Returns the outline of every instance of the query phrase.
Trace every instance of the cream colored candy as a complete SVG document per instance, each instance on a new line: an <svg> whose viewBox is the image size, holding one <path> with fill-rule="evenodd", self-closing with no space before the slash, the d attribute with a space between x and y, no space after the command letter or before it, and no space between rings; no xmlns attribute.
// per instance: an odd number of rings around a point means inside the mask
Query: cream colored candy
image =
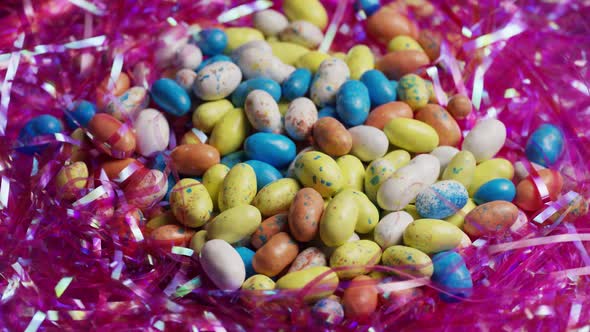
<svg viewBox="0 0 590 332"><path fill-rule="evenodd" d="M381 248L385 249L393 245L401 244L402 242L403 233L409 224L410 225L415 219L408 213L404 211L399 211L397 212L393 212L388 214L380 220L375 229L374 234L375 242L379 244Z"/></svg>
<svg viewBox="0 0 590 332"><path fill-rule="evenodd" d="M439 160L441 168L441 176L444 171L455 155L461 151L456 148L451 146L437 146L433 151L429 153L434 156Z"/></svg>
<svg viewBox="0 0 590 332"><path fill-rule="evenodd" d="M239 57L237 63L246 79L250 79L260 77L267 77L281 84L296 69L292 66L284 64L281 60L272 54L272 50L269 52L254 47L250 47L243 51Z"/></svg>
<svg viewBox="0 0 590 332"><path fill-rule="evenodd" d="M203 57L202 53L199 47L193 44L186 44L179 49L175 56L175 63L176 67L180 68L184 68L193 70L197 69L200 65L202 61Z"/></svg>
<svg viewBox="0 0 590 332"><path fill-rule="evenodd" d="M350 77L350 73L348 67L344 61L335 58L331 58L322 62L319 68L310 90L310 95L315 104L321 107L334 103L336 98L337 93L341 86Z"/></svg>
<svg viewBox="0 0 590 332"><path fill-rule="evenodd" d="M284 15L277 11L270 9L260 11L254 14L253 19L253 23L254 27L260 31L266 36L275 36L285 29L289 24L288 20Z"/></svg>
<svg viewBox="0 0 590 332"><path fill-rule="evenodd" d="M303 97L293 100L289 105L289 107L285 115L284 121L285 129L288 135L295 140L301 141L308 137L311 133L313 126L318 121L318 114L316 106L310 99Z"/></svg>
<svg viewBox="0 0 590 332"><path fill-rule="evenodd" d="M314 48L318 46L322 41L324 37L323 33L319 28L312 24L308 22L304 21L294 21L286 28L280 33L280 39L283 41L295 43L303 46L309 48Z"/></svg>
<svg viewBox="0 0 590 332"><path fill-rule="evenodd" d="M278 105L271 95L267 92L263 90L255 90L249 93L245 101L245 106L244 106L246 115L253 128L262 132L281 133L282 127L281 115L279 111Z"/></svg>
<svg viewBox="0 0 590 332"><path fill-rule="evenodd" d="M190 92L192 89L195 80L197 76L197 74L194 70L185 68L180 70L176 73L175 80L185 91Z"/></svg>
<svg viewBox="0 0 590 332"><path fill-rule="evenodd" d="M385 133L377 128L370 126L361 125L351 128L348 130L352 137L352 148L351 153L363 161L371 161L384 156L387 152L389 146L389 142Z"/></svg>
<svg viewBox="0 0 590 332"><path fill-rule="evenodd" d="M242 74L239 67L233 63L228 61L220 61L207 65L198 72L193 87L193 91L197 97L207 101L210 101L222 99L230 95L235 90L242 80Z"/></svg>
<svg viewBox="0 0 590 332"><path fill-rule="evenodd" d="M245 279L245 266L238 252L229 244L223 240L215 239L206 242L199 255L199 260L202 268L209 278L219 289L232 291L240 288Z"/></svg>
<svg viewBox="0 0 590 332"><path fill-rule="evenodd" d="M134 124L134 128L136 133L137 141L136 151L142 155L147 157L159 152L166 150L169 142L170 130L168 122L163 114L154 109L144 109L138 115Z"/></svg>
<svg viewBox="0 0 590 332"><path fill-rule="evenodd" d="M496 119L487 119L478 122L465 138L463 143L462 150L468 151L472 152L475 158L478 163L491 159L497 154L504 145L506 138L506 127L502 122Z"/></svg>

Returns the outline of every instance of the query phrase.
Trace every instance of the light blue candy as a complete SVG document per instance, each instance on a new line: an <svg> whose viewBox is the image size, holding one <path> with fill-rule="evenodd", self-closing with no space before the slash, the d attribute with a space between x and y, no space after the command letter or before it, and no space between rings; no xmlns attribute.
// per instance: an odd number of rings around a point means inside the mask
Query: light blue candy
<svg viewBox="0 0 590 332"><path fill-rule="evenodd" d="M281 172L271 165L267 163L261 161L255 160L251 160L244 162L249 165L253 168L256 175L257 185L257 189L258 191L268 184L280 179L284 177Z"/></svg>
<svg viewBox="0 0 590 332"><path fill-rule="evenodd" d="M356 0L355 5L355 10L358 11L362 10L367 14L365 15L370 16L374 14L381 6L380 0Z"/></svg>
<svg viewBox="0 0 590 332"><path fill-rule="evenodd" d="M25 124L19 133L19 139L23 141L28 141L35 137L59 133L63 131L63 126L60 120L53 116L45 114L46 115L41 115L30 120ZM43 145L23 147L18 149L21 152L29 154L33 154L41 151L49 145L44 144Z"/></svg>
<svg viewBox="0 0 590 332"><path fill-rule="evenodd" d="M204 55L211 56L223 53L224 49L226 48L228 43L228 39L226 33L220 29L214 28L206 29L199 32L195 39L198 47L199 47Z"/></svg>
<svg viewBox="0 0 590 332"><path fill-rule="evenodd" d="M96 106L92 103L88 101L83 100L76 104L75 108L70 112L66 112L66 122L69 128L74 129L78 128L79 126L86 127L92 118L96 113Z"/></svg>
<svg viewBox="0 0 590 332"><path fill-rule="evenodd" d="M265 162L279 169L288 165L296 157L296 146L294 142L286 136L272 133L265 133L259 132L248 137L244 143L244 150L249 159L257 160Z"/></svg>
<svg viewBox="0 0 590 332"><path fill-rule="evenodd" d="M318 112L318 118L328 117L332 117L338 119L338 114L335 108L334 108L330 106L327 106L323 108Z"/></svg>
<svg viewBox="0 0 590 332"><path fill-rule="evenodd" d="M525 152L528 160L547 167L553 165L561 156L564 150L564 138L562 133L556 126L549 124L543 124L533 132L527 142Z"/></svg>
<svg viewBox="0 0 590 332"><path fill-rule="evenodd" d="M433 255L432 257L434 272L431 279L447 292L457 297L455 297L443 293L440 294L441 299L446 302L457 302L461 300L456 298L466 298L472 295L473 289L473 282L469 271L462 257L458 253L451 251L447 251Z"/></svg>
<svg viewBox="0 0 590 332"><path fill-rule="evenodd" d="M181 116L189 112L191 107L191 101L187 92L173 80L164 78L158 80L153 84L150 92L153 100L162 110L172 115Z"/></svg>
<svg viewBox="0 0 590 332"><path fill-rule="evenodd" d="M371 102L371 107L374 108L387 103L392 102L396 100L396 91L390 82L385 75L381 72L377 70L369 70L364 73L361 77L361 81L368 89Z"/></svg>
<svg viewBox="0 0 590 332"><path fill-rule="evenodd" d="M350 127L363 124L367 119L371 106L368 88L361 82L356 80L349 80L342 85L339 90L337 96L337 105L336 110L341 121L346 125Z"/></svg>
<svg viewBox="0 0 590 332"><path fill-rule="evenodd" d="M305 68L301 68L295 70L282 84L282 89L283 95L286 100L291 101L297 98L305 96L309 90L312 78L312 74L311 71Z"/></svg>
<svg viewBox="0 0 590 332"><path fill-rule="evenodd" d="M233 62L231 58L225 55L223 55L219 54L211 57L203 61L200 65L195 71L197 72L208 65L217 62L223 62L221 61L228 62Z"/></svg>
<svg viewBox="0 0 590 332"><path fill-rule="evenodd" d="M249 93L255 90L262 90L268 92L273 98L277 103L281 98L281 86L276 82L270 79L262 77L259 77L242 82L236 89L232 94L231 99L232 103L235 107L242 108Z"/></svg>
<svg viewBox="0 0 590 332"><path fill-rule="evenodd" d="M466 205L469 197L466 188L459 182L452 180L448 180L438 182L428 187L427 189L420 192L416 198L416 208L421 217L432 219L441 219L446 218L454 214Z"/></svg>
<svg viewBox="0 0 590 332"><path fill-rule="evenodd" d="M516 189L512 181L504 178L497 178L499 179L494 179L483 184L477 191L473 197L473 200L479 205L489 202L494 201L501 200L511 202L514 198L516 194Z"/></svg>
<svg viewBox="0 0 590 332"><path fill-rule="evenodd" d="M244 263L246 270L246 278L248 278L256 273L253 267L252 263L255 253L255 252L250 249L246 247L237 247L235 248Z"/></svg>
<svg viewBox="0 0 590 332"><path fill-rule="evenodd" d="M237 151L232 153L228 154L221 158L220 162L224 165L231 169L234 166L239 163L245 162L249 159L244 151Z"/></svg>
<svg viewBox="0 0 590 332"><path fill-rule="evenodd" d="M392 80L391 79L390 83L392 87L392 88L394 91L396 98L397 101L397 88L399 84L398 81Z"/></svg>

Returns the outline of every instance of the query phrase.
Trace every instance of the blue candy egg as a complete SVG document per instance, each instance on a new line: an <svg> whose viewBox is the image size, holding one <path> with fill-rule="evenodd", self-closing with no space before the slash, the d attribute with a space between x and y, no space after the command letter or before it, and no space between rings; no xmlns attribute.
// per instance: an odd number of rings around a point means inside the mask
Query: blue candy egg
<svg viewBox="0 0 590 332"><path fill-rule="evenodd" d="M296 146L294 142L286 136L272 133L266 133L260 132L250 136L245 140L244 149L249 159L257 160L265 162L277 168L281 168L287 166L296 157Z"/></svg>
<svg viewBox="0 0 590 332"><path fill-rule="evenodd" d="M457 297L464 298L471 296L472 292L473 284L471 276L462 257L458 253L451 251L444 252L441 252L432 256L434 272L431 279L447 292L452 294ZM440 296L443 301L448 302L457 302L460 300L447 294L441 293Z"/></svg>
<svg viewBox="0 0 590 332"><path fill-rule="evenodd" d="M367 14L365 15L370 16L376 12L381 6L380 0L356 0L355 5L355 10L358 11L362 10Z"/></svg>
<svg viewBox="0 0 590 332"><path fill-rule="evenodd" d="M234 166L239 163L245 162L249 159L244 151L237 151L232 153L228 154L221 158L220 163L225 165L226 166L231 169Z"/></svg>
<svg viewBox="0 0 590 332"><path fill-rule="evenodd" d="M253 267L252 263L255 253L255 252L250 249L246 247L235 247L236 250L240 256L245 266L246 270L246 278L248 278L256 273Z"/></svg>
<svg viewBox="0 0 590 332"><path fill-rule="evenodd" d="M396 91L386 76L381 72L377 70L369 70L364 73L359 80L368 88L371 103L371 107L374 108L379 106L396 100Z"/></svg>
<svg viewBox="0 0 590 332"><path fill-rule="evenodd" d="M255 160L251 160L244 162L249 165L253 168L256 175L257 185L257 189L258 191L268 184L280 179L284 177L281 172L271 165L267 163L261 161Z"/></svg>
<svg viewBox="0 0 590 332"><path fill-rule="evenodd" d="M56 117L49 115L41 115L28 121L19 132L19 140L26 142L37 136L48 135L62 132L63 128L62 124ZM48 145L46 144L33 146L23 147L17 149L23 153L32 154L42 151Z"/></svg>
<svg viewBox="0 0 590 332"><path fill-rule="evenodd" d="M514 198L516 194L516 189L512 181L504 178L498 178L485 183L479 188L473 197L473 200L479 205L489 202L494 201L500 200L507 201L511 202Z"/></svg>
<svg viewBox="0 0 590 332"><path fill-rule="evenodd" d="M153 101L164 111L172 115L181 116L189 112L191 105L191 101L187 92L173 80L165 78L163 78L154 82L150 91Z"/></svg>
<svg viewBox="0 0 590 332"><path fill-rule="evenodd" d="M556 126L549 124L543 124L532 133L527 142L525 152L528 160L547 167L553 165L561 156L564 150L564 138L562 133Z"/></svg>
<svg viewBox="0 0 590 332"><path fill-rule="evenodd" d="M469 197L466 189L460 182L452 180L447 180L435 183L424 190L416 197L416 208L421 217L433 219L442 219L451 216L466 205Z"/></svg>
<svg viewBox="0 0 590 332"><path fill-rule="evenodd" d="M195 39L198 47L199 47L204 55L212 56L223 53L228 43L228 39L226 33L222 30L215 28L206 29L199 32Z"/></svg>
<svg viewBox="0 0 590 332"><path fill-rule="evenodd" d="M96 113L96 107L93 103L83 100L76 104L75 108L71 111L66 113L66 122L69 128L74 129L80 127L78 126L86 127L92 118Z"/></svg>
<svg viewBox="0 0 590 332"><path fill-rule="evenodd" d="M262 90L268 92L273 98L277 103L281 98L281 86L276 82L270 79L262 77L259 77L242 82L236 89L232 94L231 99L232 103L235 107L242 108L249 93L255 90Z"/></svg>
<svg viewBox="0 0 590 332"><path fill-rule="evenodd" d="M233 62L231 58L225 55L223 55L219 54L221 55L216 55L207 59L203 61L200 65L195 71L196 72L198 72L203 68L210 64L217 62Z"/></svg>
<svg viewBox="0 0 590 332"><path fill-rule="evenodd" d="M338 114L335 108L334 108L330 106L327 106L323 108L318 112L318 120L319 118L328 117L332 117L338 119Z"/></svg>
<svg viewBox="0 0 590 332"><path fill-rule="evenodd" d="M282 84L282 89L283 95L286 100L291 101L297 98L305 96L309 90L312 78L312 74L310 70L304 68L300 68L295 70Z"/></svg>
<svg viewBox="0 0 590 332"><path fill-rule="evenodd" d="M342 85L339 90L337 96L337 105L336 110L341 121L348 126L355 126L363 124L367 119L371 106L368 88L360 81L354 80L349 80Z"/></svg>

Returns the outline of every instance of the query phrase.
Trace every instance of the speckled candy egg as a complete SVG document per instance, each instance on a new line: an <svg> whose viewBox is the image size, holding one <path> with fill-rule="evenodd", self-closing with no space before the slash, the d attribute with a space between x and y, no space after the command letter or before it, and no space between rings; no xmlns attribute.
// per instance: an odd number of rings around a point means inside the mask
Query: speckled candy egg
<svg viewBox="0 0 590 332"><path fill-rule="evenodd" d="M156 169L148 171L145 175L139 178L130 179L128 184L125 185L124 190L127 201L127 203L142 209L148 208L163 199L167 192L168 186L168 181L162 172Z"/></svg>
<svg viewBox="0 0 590 332"><path fill-rule="evenodd" d="M276 10L269 9L261 11L254 14L253 19L253 23L254 27L262 32L266 36L275 36L287 27L289 23L286 17L281 13Z"/></svg>
<svg viewBox="0 0 590 332"><path fill-rule="evenodd" d="M317 234L319 227L319 222L324 209L324 201L321 195L315 190L311 188L304 188L298 191L289 209L289 228L294 238L301 242L307 242L312 240Z"/></svg>
<svg viewBox="0 0 590 332"><path fill-rule="evenodd" d="M263 132L280 133L282 130L282 126L281 115L279 111L278 105L272 96L268 92L261 90L254 90L248 94L245 103L245 112L248 119L254 129Z"/></svg>
<svg viewBox="0 0 590 332"><path fill-rule="evenodd" d="M236 290L240 288L245 279L245 266L238 252L229 244L223 240L215 239L206 242L203 247L199 256L199 261L204 271L212 282L221 290Z"/></svg>
<svg viewBox="0 0 590 332"><path fill-rule="evenodd" d="M322 62L316 75L313 80L310 91L310 97L314 102L317 105L321 107L335 103L337 94L341 86L346 82L350 75L349 69L345 62L336 58L331 58Z"/></svg>
<svg viewBox="0 0 590 332"><path fill-rule="evenodd" d="M432 257L434 268L434 273L431 280L442 287L446 292L452 294L440 293L441 299L447 302L458 302L462 298L470 297L472 293L473 283L470 273L462 257L458 253L450 251L452 252L442 252L437 254Z"/></svg>
<svg viewBox="0 0 590 332"><path fill-rule="evenodd" d="M283 178L271 183L260 190L256 195L252 203L255 206L259 209L263 216L270 216L288 210L300 187L299 183L295 179L289 178Z"/></svg>
<svg viewBox="0 0 590 332"><path fill-rule="evenodd" d="M157 152L164 151L168 145L169 142L170 130L168 122L162 113L154 109L145 109L139 113L134 124L137 140L137 151L144 156L150 156Z"/></svg>
<svg viewBox="0 0 590 332"><path fill-rule="evenodd" d="M518 208L512 203L504 201L493 201L478 206L467 214L465 217L465 222L463 226L464 231L469 235L477 238L481 236L502 233L511 227L518 217Z"/></svg>
<svg viewBox="0 0 590 332"><path fill-rule="evenodd" d="M427 254L431 254L456 248L460 245L463 239L463 232L457 227L445 221L436 219L418 219L408 225L404 232L403 237L404 245L417 249Z"/></svg>
<svg viewBox="0 0 590 332"><path fill-rule="evenodd" d="M564 150L564 138L562 133L556 126L549 124L543 124L537 128L529 138L527 142L525 152L528 160L544 166L549 166L554 164L562 154Z"/></svg>
<svg viewBox="0 0 590 332"><path fill-rule="evenodd" d="M312 308L312 313L317 320L323 324L339 324L344 318L344 313L343 306L337 301L333 299L328 298L326 299L322 299L315 304Z"/></svg>
<svg viewBox="0 0 590 332"><path fill-rule="evenodd" d="M419 194L416 198L416 207L419 214L425 218L436 219L440 219L448 217L454 214L466 204L468 199L468 193L465 187L459 182L451 180L446 180L435 183Z"/></svg>
<svg viewBox="0 0 590 332"><path fill-rule="evenodd" d="M374 240L381 248L385 249L393 245L400 244L402 241L403 234L408 225L409 225L415 220L410 214L404 211L399 211L397 212L393 212L388 214L381 219L374 230Z"/></svg>
<svg viewBox="0 0 590 332"><path fill-rule="evenodd" d="M450 146L437 146L430 154L438 158L440 163L441 169L440 168L441 174L445 171L445 170L453 158L460 152L457 148Z"/></svg>
<svg viewBox="0 0 590 332"><path fill-rule="evenodd" d="M81 161L79 161L63 167L57 175L55 181L56 188L60 196L66 199L74 199L88 183L88 169L85 163Z"/></svg>
<svg viewBox="0 0 590 332"><path fill-rule="evenodd" d="M250 93L256 90L261 90L265 91L272 96L275 102L279 102L282 94L281 87L278 83L270 79L263 77L259 77L252 79L248 80L241 83L232 94L231 99L233 106L239 108L244 107L246 100Z"/></svg>
<svg viewBox="0 0 590 332"><path fill-rule="evenodd" d="M339 121L332 117L325 117L318 120L314 125L312 132L314 141L323 152L331 156L336 157L342 156L348 154L352 148L352 137L350 133Z"/></svg>
<svg viewBox="0 0 590 332"><path fill-rule="evenodd" d="M366 194L371 201L376 202L377 200L377 193L380 186L384 182L395 173L396 169L395 165L391 160L384 158L378 158L371 162L367 168L364 178L364 189Z"/></svg>
<svg viewBox="0 0 590 332"><path fill-rule="evenodd" d="M327 262L325 254L319 248L315 247L309 247L298 254L288 271L288 273L294 272L317 266L326 266Z"/></svg>
<svg viewBox="0 0 590 332"><path fill-rule="evenodd" d="M349 266L356 266L353 268L336 271L340 279L349 279L359 275L364 274L370 271L364 267L377 264L380 260L381 256L381 249L375 242L367 240L360 240L358 241L345 243L336 249L330 258L330 267Z"/></svg>
<svg viewBox="0 0 590 332"><path fill-rule="evenodd" d="M304 21L294 21L282 31L281 31L279 36L282 41L290 42L294 43L310 48L314 48L318 46L322 41L324 37L323 33L319 28L312 24L308 22Z"/></svg>
<svg viewBox="0 0 590 332"><path fill-rule="evenodd" d="M271 277L278 275L284 269L297 257L299 251L297 243L286 233L282 232L272 237L269 241L256 251L253 261L253 266L256 272Z"/></svg>
<svg viewBox="0 0 590 332"><path fill-rule="evenodd" d="M240 163L231 168L229 172L224 179L223 184L219 193L218 204L221 211L240 205L245 205L250 204L256 195L256 176L252 167L244 163Z"/></svg>
<svg viewBox="0 0 590 332"><path fill-rule="evenodd" d="M185 68L180 70L176 73L175 80L178 85L180 85L188 94L192 89L192 87L197 76L197 74L194 70L188 69Z"/></svg>
<svg viewBox="0 0 590 332"><path fill-rule="evenodd" d="M125 121L128 119L135 119L137 113L146 107L149 102L149 98L148 91L143 87L136 86L131 88L113 101L108 104L105 111L121 121Z"/></svg>
<svg viewBox="0 0 590 332"><path fill-rule="evenodd" d="M170 204L175 217L181 223L190 227L199 227L205 224L210 219L213 208L213 204L210 196L205 187L197 180L187 178L179 180L174 186L170 195Z"/></svg>
<svg viewBox="0 0 590 332"><path fill-rule="evenodd" d="M305 296L304 297L304 301L311 302L330 296L337 289L339 280L337 274L328 267L316 266L307 269L289 273L279 279L276 284L277 288L280 289L299 290L309 285L313 282L313 286L308 288ZM321 275L323 277L318 280Z"/></svg>
<svg viewBox="0 0 590 332"><path fill-rule="evenodd" d="M242 74L239 67L232 63L233 62L221 61L206 66L198 72L193 87L193 92L200 98L207 101L217 100L222 99L228 96L235 90L242 80Z"/></svg>
<svg viewBox="0 0 590 332"><path fill-rule="evenodd" d="M168 245L185 246L195 232L185 227L175 224L170 224L168 225L163 225L153 230L149 235L150 238L160 245Z"/></svg>
<svg viewBox="0 0 590 332"><path fill-rule="evenodd" d="M288 213L279 213L264 220L252 235L250 239L251 246L257 249L261 247L273 236L280 232L284 232L288 230Z"/></svg>
<svg viewBox="0 0 590 332"><path fill-rule="evenodd" d="M351 128L348 130L352 138L352 146L351 153L363 161L371 161L384 156L387 151L389 146L389 142L384 132L374 127L361 125Z"/></svg>
<svg viewBox="0 0 590 332"><path fill-rule="evenodd" d="M330 197L340 190L343 185L343 178L341 170L334 160L329 156L320 152L312 151L303 154L295 163L295 174L298 180L306 187L310 187L314 189L324 197Z"/></svg>
<svg viewBox="0 0 590 332"><path fill-rule="evenodd" d="M425 82L422 78L417 75L413 74L408 74L399 79L397 90L399 99L405 102L415 111L422 107L426 106L428 103L430 95L427 86ZM409 52L407 51L401 51L404 52Z"/></svg>
<svg viewBox="0 0 590 332"><path fill-rule="evenodd" d="M414 118L425 123L426 123L435 129L439 137L439 144L446 146L457 146L462 136L461 131L459 126L455 119L443 108L441 106L434 104L428 104L418 110Z"/></svg>
<svg viewBox="0 0 590 332"><path fill-rule="evenodd" d="M249 47L243 51L237 59L237 63L243 74L246 79L251 79L259 77L267 77L281 84L295 71L294 67L283 63L280 59L273 55L271 50L267 51L261 49L257 47Z"/></svg>
<svg viewBox="0 0 590 332"><path fill-rule="evenodd" d="M180 68L184 68L188 69L195 70L199 67L203 59L203 55L200 49L197 45L191 44L186 44L179 49L175 55L175 59L174 60L176 67Z"/></svg>
<svg viewBox="0 0 590 332"><path fill-rule="evenodd" d="M506 127L502 122L496 119L487 119L478 122L465 138L461 149L472 152L475 158L478 163L491 159L497 154L504 145L506 138Z"/></svg>
<svg viewBox="0 0 590 332"><path fill-rule="evenodd" d="M308 137L311 133L312 129L318 118L317 108L313 102L308 98L302 97L294 100L290 103L284 119L285 127L287 134L293 139L301 141Z"/></svg>
<svg viewBox="0 0 590 332"><path fill-rule="evenodd" d="M400 275L403 276L407 274L418 277L430 277L433 273L433 266L430 257L426 254L417 249L400 245L395 245L388 248L383 252L382 261L383 265L391 267L401 272Z"/></svg>
<svg viewBox="0 0 590 332"><path fill-rule="evenodd" d="M281 172L271 165L267 163L261 161L255 160L249 160L244 163L249 165L253 168L256 175L257 189L259 191L267 185L280 179L284 177Z"/></svg>
<svg viewBox="0 0 590 332"><path fill-rule="evenodd" d="M476 163L475 158L471 152L467 151L462 151L455 154L453 158L449 161L447 166L446 166L442 175L442 180L455 180L463 184L467 188L469 188L473 180L474 175L476 167Z"/></svg>

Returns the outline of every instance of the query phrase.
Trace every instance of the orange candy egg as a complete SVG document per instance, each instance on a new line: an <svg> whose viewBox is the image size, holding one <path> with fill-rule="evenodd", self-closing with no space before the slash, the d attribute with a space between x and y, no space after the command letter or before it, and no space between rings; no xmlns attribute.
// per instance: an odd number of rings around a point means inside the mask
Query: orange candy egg
<svg viewBox="0 0 590 332"><path fill-rule="evenodd" d="M201 176L212 166L220 163L220 154L213 146L206 144L184 144L176 147L171 153L172 163L179 173L192 176Z"/></svg>
<svg viewBox="0 0 590 332"><path fill-rule="evenodd" d="M397 101L392 102L388 103L379 106L370 112L365 124L366 125L375 127L381 130L383 130L385 126L391 120L395 118L401 117L406 118L413 118L413 112L410 106L403 102Z"/></svg>
<svg viewBox="0 0 590 332"><path fill-rule="evenodd" d="M369 35L383 43L387 43L392 39L400 35L405 35L417 39L418 37L418 28L409 18L393 8L389 7L381 7L378 11L371 15L367 21L367 31Z"/></svg>
<svg viewBox="0 0 590 332"><path fill-rule="evenodd" d="M105 107L110 101L114 97L121 96L124 92L128 90L130 86L130 80L129 76L125 72L121 72L117 80L111 85L111 89L109 89L109 83L111 80L110 76L107 76L99 85L96 90L96 99L98 108L101 109Z"/></svg>
<svg viewBox="0 0 590 332"><path fill-rule="evenodd" d="M516 189L516 196L514 202L522 209L526 211L537 211L543 207L543 202L534 182L531 175L520 181ZM548 169L542 169L537 171L539 176L547 188L551 200L557 200L563 186L563 179L560 173L554 170Z"/></svg>
<svg viewBox="0 0 590 332"><path fill-rule="evenodd" d="M465 217L465 222L463 226L464 231L469 235L475 238L485 235L499 234L508 230L518 218L518 208L512 203L505 201L493 201L478 206L469 212Z"/></svg>
<svg viewBox="0 0 590 332"><path fill-rule="evenodd" d="M331 117L325 117L318 120L314 125L312 132L313 137L315 142L322 151L333 157L338 157L349 153L352 147L352 136L339 121Z"/></svg>
<svg viewBox="0 0 590 332"><path fill-rule="evenodd" d="M322 197L318 192L311 188L304 188L298 191L290 207L288 220L291 233L295 239L301 242L307 242L312 240L318 232L320 219L322 215L324 207L324 201Z"/></svg>
<svg viewBox="0 0 590 332"><path fill-rule="evenodd" d="M369 318L374 313L377 308L378 302L378 292L375 280L370 277L362 275L353 279L349 286L345 290L342 300L346 317L350 319L357 319L361 320Z"/></svg>
<svg viewBox="0 0 590 332"><path fill-rule="evenodd" d="M449 101L447 107L448 111L452 114L454 118L460 120L466 118L472 111L472 104L470 99L466 95L457 94L452 97Z"/></svg>
<svg viewBox="0 0 590 332"><path fill-rule="evenodd" d="M88 129L93 137L93 142L98 149L112 157L119 159L127 158L134 153L136 146L136 138L131 128L125 126L111 115L103 113L99 113L94 116L88 124Z"/></svg>
<svg viewBox="0 0 590 332"><path fill-rule="evenodd" d="M440 106L435 104L427 104L427 105L419 109L415 117L416 119L425 123L433 127L438 134L439 138L439 146L457 146L461 138L461 131L459 126L455 119L451 115L450 113Z"/></svg>
<svg viewBox="0 0 590 332"><path fill-rule="evenodd" d="M399 51L390 52L377 61L376 68L384 73L389 79L398 80L404 75L416 72L420 68L429 64L430 60L425 52L413 50L403 50Z"/></svg>
<svg viewBox="0 0 590 332"><path fill-rule="evenodd" d="M261 247L273 237L276 233L287 231L288 227L288 213L280 213L263 220L262 222L255 232L251 236L250 242L252 246L256 249Z"/></svg>
<svg viewBox="0 0 590 332"><path fill-rule="evenodd" d="M179 225L175 224L168 224L157 228L151 232L150 237L160 245L186 246L186 245L193 235L194 231Z"/></svg>
<svg viewBox="0 0 590 332"><path fill-rule="evenodd" d="M280 232L272 237L266 244L256 251L252 262L254 270L258 273L271 277L276 276L293 262L299 253L298 245L286 232Z"/></svg>

